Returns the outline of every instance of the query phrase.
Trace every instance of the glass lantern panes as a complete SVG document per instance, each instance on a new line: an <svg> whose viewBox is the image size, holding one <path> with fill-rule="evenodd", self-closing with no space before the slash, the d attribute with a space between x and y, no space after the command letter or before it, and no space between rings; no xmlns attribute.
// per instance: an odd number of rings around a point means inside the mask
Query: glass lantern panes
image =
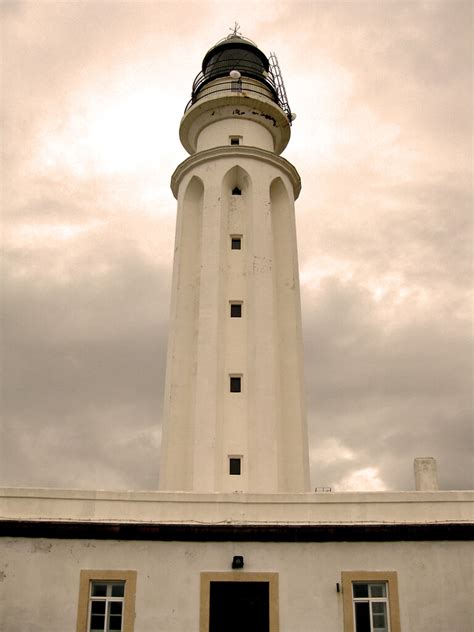
<svg viewBox="0 0 474 632"><path fill-rule="evenodd" d="M355 632L390 632L389 628L387 586L387 582L354 582L352 586L354 611Z"/></svg>
<svg viewBox="0 0 474 632"><path fill-rule="evenodd" d="M88 632L122 632L123 626L123 618L125 585L125 581L112 581L108 582L100 581L92 581L90 589L89 623Z"/></svg>

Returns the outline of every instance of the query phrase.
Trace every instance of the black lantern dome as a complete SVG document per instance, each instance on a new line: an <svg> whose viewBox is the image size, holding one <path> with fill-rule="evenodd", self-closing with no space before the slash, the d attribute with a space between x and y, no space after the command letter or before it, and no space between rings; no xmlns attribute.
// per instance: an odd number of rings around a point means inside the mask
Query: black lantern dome
<svg viewBox="0 0 474 632"><path fill-rule="evenodd" d="M221 78L229 78L229 89L231 89L232 75L229 74L233 71L237 71L237 77L246 78L260 82L266 90L270 91L271 97L277 104L281 105L277 89L268 58L252 41L234 33L220 41L207 52L202 63L202 70L197 76L193 83L192 98L188 107L200 99L200 94L204 87L212 81Z"/></svg>

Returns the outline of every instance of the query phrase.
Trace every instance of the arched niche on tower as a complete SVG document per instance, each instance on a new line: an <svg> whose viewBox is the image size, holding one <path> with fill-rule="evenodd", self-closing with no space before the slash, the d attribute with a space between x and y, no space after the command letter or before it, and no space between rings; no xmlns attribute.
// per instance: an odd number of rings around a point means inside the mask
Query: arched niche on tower
<svg viewBox="0 0 474 632"><path fill-rule="evenodd" d="M204 186L203 182L199 177L194 175L190 180L186 187L183 198L182 205L182 211L179 216L178 221L178 230L181 235L181 242L182 246L180 260L178 268L180 279L180 283L185 283L193 287L194 300L198 301L198 296L200 279L196 277L196 270L200 270L200 264L202 241L202 225L204 190Z"/></svg>
<svg viewBox="0 0 474 632"><path fill-rule="evenodd" d="M289 491L295 491L309 488L309 467L307 451L306 419L304 405L303 359L296 234L293 196L289 191L283 179L278 177L271 182L270 189L271 220L272 226L275 315L277 344L280 390L279 447L283 450L279 457L280 488Z"/></svg>
<svg viewBox="0 0 474 632"><path fill-rule="evenodd" d="M271 181L270 186L270 199L276 202L280 202L284 204L288 204L293 205L294 200L293 189L289 190L282 178L278 176Z"/></svg>
<svg viewBox="0 0 474 632"><path fill-rule="evenodd" d="M188 183L178 206L176 241L179 246L175 251L168 351L164 422L162 438L162 462L160 468L160 488L168 490L191 490L193 486L193 453L194 441L193 408L195 381L194 376L198 350L198 326L200 293L201 289L202 237L204 186L200 178L193 176Z"/></svg>
<svg viewBox="0 0 474 632"><path fill-rule="evenodd" d="M274 250L274 262L276 277L276 285L282 292L299 288L296 250L296 233L293 198L290 194L282 178L277 176L270 184L270 199L272 230Z"/></svg>
<svg viewBox="0 0 474 632"><path fill-rule="evenodd" d="M249 173L244 169L238 165L236 165L228 170L226 174L224 175L222 183L222 191L224 198L226 195L235 196L249 196L251 191L252 182Z"/></svg>
<svg viewBox="0 0 474 632"><path fill-rule="evenodd" d="M204 192L204 186L203 182L199 176L193 175L186 186L184 193L183 200L184 207L195 206L198 200L202 206L202 199Z"/></svg>

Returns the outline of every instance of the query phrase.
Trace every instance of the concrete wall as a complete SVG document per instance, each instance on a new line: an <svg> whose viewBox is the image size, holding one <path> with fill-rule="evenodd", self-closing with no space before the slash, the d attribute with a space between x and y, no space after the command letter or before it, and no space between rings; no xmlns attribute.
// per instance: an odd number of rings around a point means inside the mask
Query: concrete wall
<svg viewBox="0 0 474 632"><path fill-rule="evenodd" d="M233 555L244 555L246 572L277 572L279 577L280 632L343 632L342 594L336 592L336 582L341 582L341 570L397 571L398 575L402 632L472 632L472 618L472 544L466 542L317 543L220 543L152 542L5 538L0 543L0 629L5 632L62 632L75 630L77 611L80 569L137 570L137 582L135 632L199 632L200 572L205 571L229 571Z"/></svg>
<svg viewBox="0 0 474 632"><path fill-rule="evenodd" d="M285 494L217 494L146 492L111 492L68 490L4 488L0 490L0 520L49 520L113 522L153 522L178 524L185 523L222 524L226 523L239 524L385 524L464 523L474 521L473 503L474 492L468 491L434 492L372 492Z"/></svg>
<svg viewBox="0 0 474 632"><path fill-rule="evenodd" d="M230 144L229 136L241 136L241 145L258 147L265 150L273 151L274 147L273 137L267 129L261 125L245 119L240 119L235 117L218 121L205 127L199 135L197 141L197 151L201 151L216 147Z"/></svg>

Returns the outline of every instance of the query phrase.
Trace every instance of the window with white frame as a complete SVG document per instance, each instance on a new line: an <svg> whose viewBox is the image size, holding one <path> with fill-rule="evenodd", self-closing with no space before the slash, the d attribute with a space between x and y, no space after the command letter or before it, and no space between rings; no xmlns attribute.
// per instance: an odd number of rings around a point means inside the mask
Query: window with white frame
<svg viewBox="0 0 474 632"><path fill-rule="evenodd" d="M89 619L88 632L122 632L123 628L125 585L124 581L98 581L90 581L89 614Z"/></svg>
<svg viewBox="0 0 474 632"><path fill-rule="evenodd" d="M352 586L355 629L355 632L390 632L389 623L387 584L386 582L353 582Z"/></svg>
<svg viewBox="0 0 474 632"><path fill-rule="evenodd" d="M133 570L123 570L89 569L80 571L80 577L78 609L76 632L133 632L134 630L137 572Z"/></svg>
<svg viewBox="0 0 474 632"><path fill-rule="evenodd" d="M400 632L400 612L398 592L398 581L396 571L341 571L344 623L344 632Z"/></svg>

